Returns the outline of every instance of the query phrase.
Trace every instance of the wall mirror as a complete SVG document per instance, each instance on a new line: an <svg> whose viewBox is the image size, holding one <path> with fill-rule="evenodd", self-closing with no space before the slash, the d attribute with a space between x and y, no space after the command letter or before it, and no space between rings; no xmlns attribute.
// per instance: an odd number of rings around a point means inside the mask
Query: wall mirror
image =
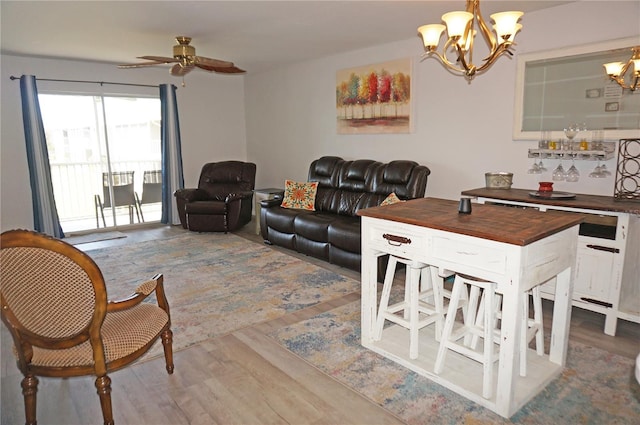
<svg viewBox="0 0 640 425"><path fill-rule="evenodd" d="M600 43L518 55L513 131L514 140L539 140L542 131L549 131L552 138L564 137L563 129L571 123L585 124L588 130L604 130L604 139L637 138L640 134L640 91L623 90L605 74L603 64L615 61L626 62L631 56L631 47L640 45L640 38L634 37Z"/></svg>

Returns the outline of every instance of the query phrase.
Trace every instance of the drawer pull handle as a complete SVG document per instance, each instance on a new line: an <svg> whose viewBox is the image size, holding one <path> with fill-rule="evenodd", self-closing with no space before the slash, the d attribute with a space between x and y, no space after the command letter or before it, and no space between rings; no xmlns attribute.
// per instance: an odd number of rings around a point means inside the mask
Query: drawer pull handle
<svg viewBox="0 0 640 425"><path fill-rule="evenodd" d="M581 297L580 299L585 302L587 302L599 305L604 307L611 308L612 308L612 304L610 303L594 299L593 298Z"/></svg>
<svg viewBox="0 0 640 425"><path fill-rule="evenodd" d="M395 246L400 246L403 244L409 244L411 243L411 239L404 237L385 233L384 235L383 233L383 238L387 240L390 245Z"/></svg>
<svg viewBox="0 0 640 425"><path fill-rule="evenodd" d="M615 248L607 247L596 245L588 244L587 247L592 249L609 252L614 253L619 253L620 251L619 249Z"/></svg>

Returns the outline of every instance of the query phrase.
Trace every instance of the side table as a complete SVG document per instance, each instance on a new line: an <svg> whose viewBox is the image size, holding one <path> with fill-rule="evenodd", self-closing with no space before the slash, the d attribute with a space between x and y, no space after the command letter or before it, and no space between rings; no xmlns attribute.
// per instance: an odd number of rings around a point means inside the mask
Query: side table
<svg viewBox="0 0 640 425"><path fill-rule="evenodd" d="M273 199L277 197L282 197L284 194L284 189L278 188L265 188L261 189L254 189L255 208L256 220L256 234L260 235L260 220L261 208L260 203L262 200L266 200Z"/></svg>

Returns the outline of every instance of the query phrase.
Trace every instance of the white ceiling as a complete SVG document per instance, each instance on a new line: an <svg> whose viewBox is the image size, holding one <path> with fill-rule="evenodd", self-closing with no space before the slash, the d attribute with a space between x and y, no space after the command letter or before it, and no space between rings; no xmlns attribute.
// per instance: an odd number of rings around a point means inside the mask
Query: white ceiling
<svg viewBox="0 0 640 425"><path fill-rule="evenodd" d="M171 48L175 43L174 36L181 35L191 36L198 55L231 61L249 72L267 69L275 66L416 37L416 49L421 48L416 29L421 24L440 22L440 16L447 11L464 9L464 0L428 1L243 1L15 1L1 0L0 5L1 31L0 45L2 53L22 55L119 63L136 63L141 55L172 56ZM491 13L515 9L525 11L523 21L526 31L526 13L563 4L571 1L519 0L506 1L482 0L481 10L487 21Z"/></svg>

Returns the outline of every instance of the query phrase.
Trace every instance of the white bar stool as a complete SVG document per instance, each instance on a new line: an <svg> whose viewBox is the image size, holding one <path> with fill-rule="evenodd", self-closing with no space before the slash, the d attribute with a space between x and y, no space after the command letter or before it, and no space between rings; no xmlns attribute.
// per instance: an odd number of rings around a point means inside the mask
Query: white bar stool
<svg viewBox="0 0 640 425"><path fill-rule="evenodd" d="M525 377L527 373L527 355L529 343L535 338L536 351L537 355L544 356L544 335L542 305L542 300L539 285L526 292L523 302L523 316L521 334L520 353L520 376ZM501 311L502 295L496 293L494 309L496 316L496 320L493 327L497 329L497 319L501 319ZM484 303L484 293L481 298L480 304L476 318L476 326L482 326ZM533 318L529 317L529 297L531 296L533 300L534 313ZM476 348L478 336L477 335L472 338L472 349ZM499 337L499 330L495 329L496 335Z"/></svg>
<svg viewBox="0 0 640 425"><path fill-rule="evenodd" d="M493 366L499 357L499 334L495 330L496 318L496 283L477 279L467 276L456 274L447 314L434 368L435 374L440 374L443 369L447 350L451 350L478 362L483 365L483 387L482 394L484 398L491 398L493 387ZM454 331L453 329L459 304L467 292L467 286L470 287L469 295L463 325ZM479 337L483 338L483 349L480 353L473 348L472 338ZM480 290L484 291L482 295L484 300L482 312L479 311L479 300ZM478 314L482 316L482 325L478 324L477 318ZM462 343L457 341L464 338Z"/></svg>
<svg viewBox="0 0 640 425"><path fill-rule="evenodd" d="M373 334L373 339L377 341L381 340L385 319L408 329L410 333L409 356L412 360L418 358L418 340L419 330L433 323L436 324L435 334L436 340L440 340L444 319L443 292L443 280L439 275L437 269L424 263L390 255L386 271L379 309ZM395 274L397 263L406 264L405 292L404 300L389 306L389 300Z"/></svg>
<svg viewBox="0 0 640 425"><path fill-rule="evenodd" d="M527 375L527 353L529 344L535 336L536 352L538 356L544 356L544 332L543 323L542 300L540 286L535 286L529 291L524 299L523 311L524 311L523 329L521 333L520 368L520 375L523 377ZM532 297L534 311L533 318L529 318L529 296Z"/></svg>

